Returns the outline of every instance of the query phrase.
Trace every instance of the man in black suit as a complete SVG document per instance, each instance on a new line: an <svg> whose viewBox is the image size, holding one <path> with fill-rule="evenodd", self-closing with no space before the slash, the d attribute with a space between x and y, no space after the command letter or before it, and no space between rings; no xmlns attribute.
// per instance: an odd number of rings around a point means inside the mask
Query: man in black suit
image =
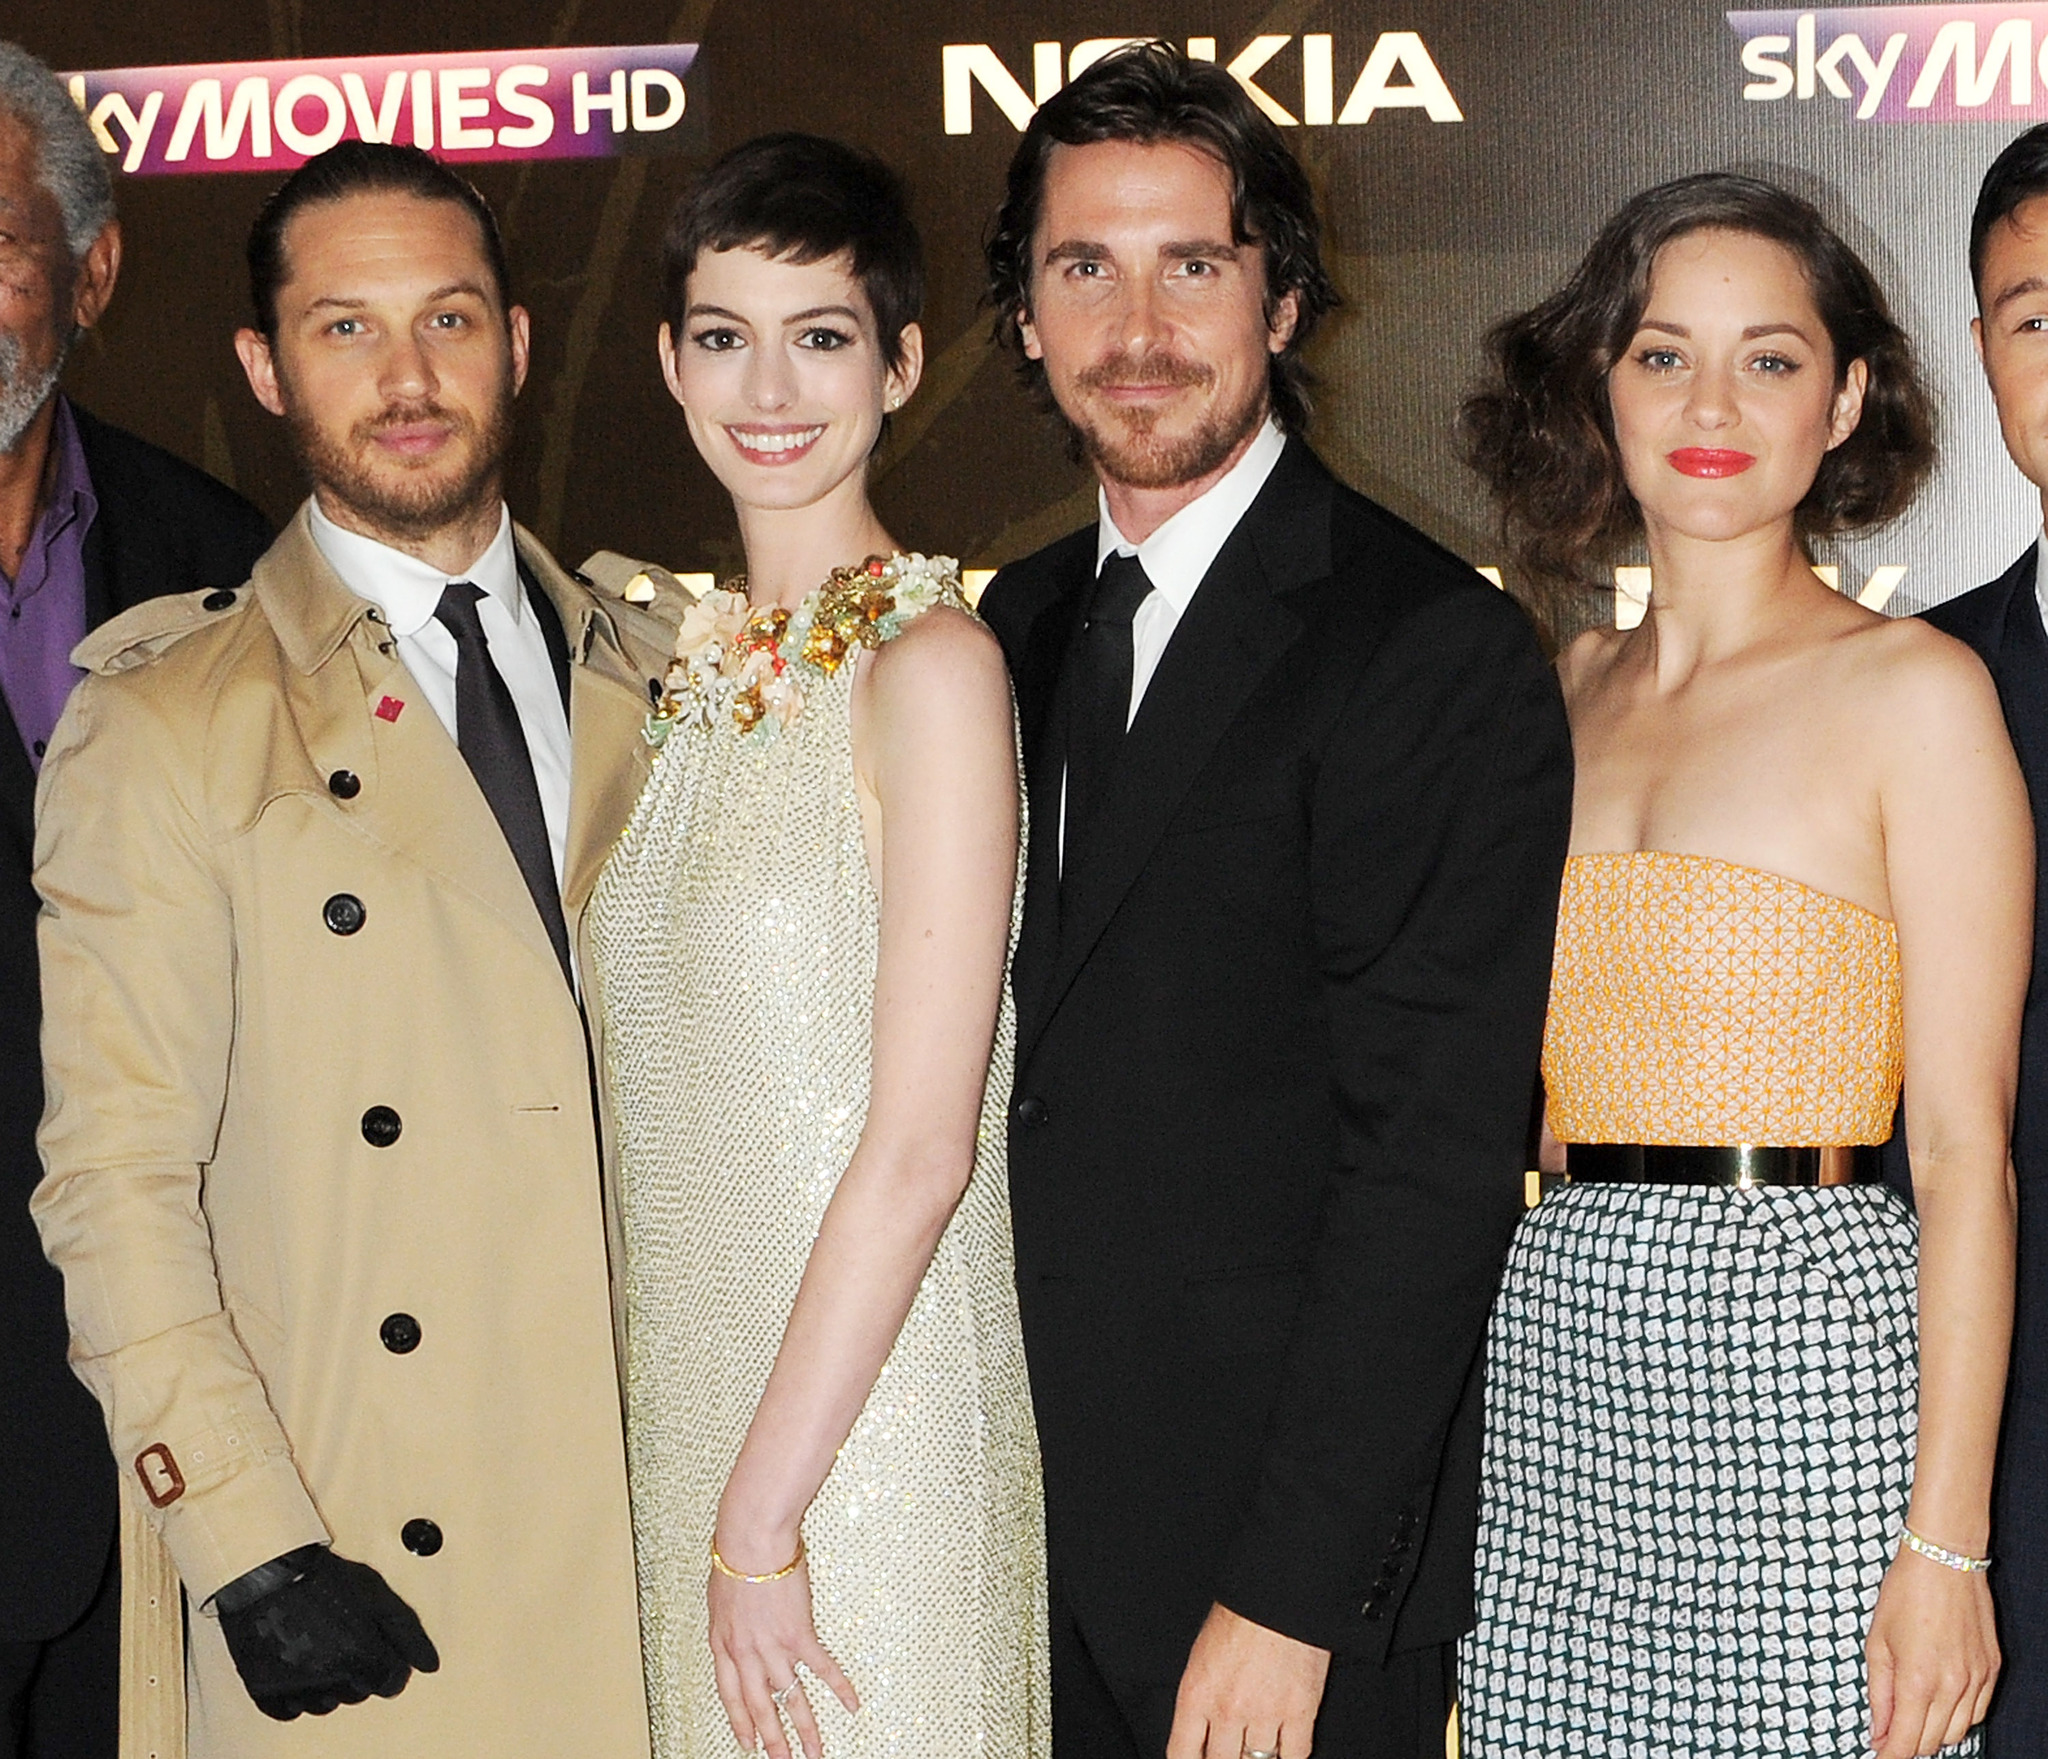
<svg viewBox="0 0 2048 1759"><path fill-rule="evenodd" d="M2038 832L2034 976L2023 1019L2012 1151L2019 1195L2014 1328L1993 1510L1993 1586L2004 1666L1986 1725L1986 1759L2035 1759L2048 1750L2048 981L2048 735L2048 633L2044 633L2045 575L2037 539L2000 578L1925 612L1926 620L1977 650L1993 676L2033 805ZM1970 228L1970 266L1980 314L1971 325L2012 460L2048 501L2048 126L2036 126L2000 153L1984 178ZM1900 1184L1908 1181L1902 1128L1886 1151L1888 1175Z"/></svg>
<svg viewBox="0 0 2048 1759"><path fill-rule="evenodd" d="M1055 1759L1283 1759L1441 1756L1456 1637L1470 1624L1482 1331L1518 1210L1570 806L1571 763L1561 698L1524 614L1452 555L1333 479L1304 443L1302 342L1335 296L1321 268L1311 192L1278 134L1226 72L1156 43L1102 60L1038 112L1019 147L988 255L999 326L1052 397L1101 484L1099 522L998 574L980 607L1010 656L1020 706L1032 825L1023 931L1014 966L1020 1033L1010 1147L1020 1298L1045 1461L1053 1603Z"/></svg>
<svg viewBox="0 0 2048 1759"><path fill-rule="evenodd" d="M76 676L68 652L89 629L138 601L164 593L241 584L272 535L265 519L245 501L189 464L72 406L56 388L69 344L104 313L119 269L120 237L102 153L64 87L40 61L0 42L0 627L0 1759L109 1759L115 1751L119 1617L116 1486L97 1405L68 1367L61 1279L44 1259L26 1205L41 1173L34 1138L42 1107L35 894L30 883L34 792L43 746Z"/></svg>

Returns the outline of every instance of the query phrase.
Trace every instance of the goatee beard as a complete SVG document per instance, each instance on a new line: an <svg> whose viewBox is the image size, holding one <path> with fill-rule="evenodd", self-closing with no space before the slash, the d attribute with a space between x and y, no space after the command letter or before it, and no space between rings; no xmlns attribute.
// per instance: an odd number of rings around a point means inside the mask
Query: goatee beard
<svg viewBox="0 0 2048 1759"><path fill-rule="evenodd" d="M1100 426L1063 411L1078 453L1104 479L1132 489L1162 490L1197 481L1219 469L1264 419L1268 402L1262 382L1239 408L1211 412L1193 431L1170 439L1154 435L1159 412L1147 409L1120 411L1112 417L1115 427ZM1075 382L1084 389L1118 386L1159 385L1202 387L1214 382L1214 369L1166 355L1138 360L1119 353L1083 371Z"/></svg>
<svg viewBox="0 0 2048 1759"><path fill-rule="evenodd" d="M56 388L68 353L71 339L66 336L49 368L25 378L20 377L23 351L18 337L0 332L0 454L13 452Z"/></svg>
<svg viewBox="0 0 2048 1759"><path fill-rule="evenodd" d="M498 498L503 462L511 440L512 398L501 396L481 425L466 414L431 401L391 406L351 427L345 443L334 439L295 399L287 408L287 424L303 467L315 485L377 531L408 540L425 539L456 524ZM427 472L393 475L374 472L363 459L380 430L425 420L448 424L453 448L466 445L466 467L453 476Z"/></svg>

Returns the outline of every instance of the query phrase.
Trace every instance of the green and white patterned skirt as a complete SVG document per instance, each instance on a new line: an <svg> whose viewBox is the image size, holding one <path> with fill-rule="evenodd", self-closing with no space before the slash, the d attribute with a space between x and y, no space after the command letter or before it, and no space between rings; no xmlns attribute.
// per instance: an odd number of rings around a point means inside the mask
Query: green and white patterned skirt
<svg viewBox="0 0 2048 1759"><path fill-rule="evenodd" d="M1476 1628L1462 1649L1461 1716L1465 1759L1677 1759L1681 1756L1852 1756L1869 1752L1864 1643L1881 1580L1898 1547L1912 1482L1917 1400L1917 1223L1898 1195L1879 1185L1756 1190L1605 1184L1567 1187L1521 1223L1490 1329ZM1948 1752L1976 1754L1977 1733Z"/></svg>

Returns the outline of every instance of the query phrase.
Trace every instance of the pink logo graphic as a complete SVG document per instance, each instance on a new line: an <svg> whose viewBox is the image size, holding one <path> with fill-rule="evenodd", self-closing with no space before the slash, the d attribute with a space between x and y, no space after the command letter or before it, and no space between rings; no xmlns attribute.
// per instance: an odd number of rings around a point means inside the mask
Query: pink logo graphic
<svg viewBox="0 0 2048 1759"><path fill-rule="evenodd" d="M385 695L379 702L374 711L377 717L389 722L396 723L406 704L401 700Z"/></svg>
<svg viewBox="0 0 2048 1759"><path fill-rule="evenodd" d="M75 73L64 77L104 150L134 175L246 171L288 172L345 138L417 145L450 161L597 157L668 147L689 106L683 78L695 61L698 46L671 44L172 66Z"/></svg>
<svg viewBox="0 0 2048 1759"><path fill-rule="evenodd" d="M1752 103L1813 102L1827 110L1844 109L1858 121L2003 122L2048 117L2048 4L2018 5L1879 5L1816 11L1740 11L1725 15L1742 44L1743 98Z"/></svg>

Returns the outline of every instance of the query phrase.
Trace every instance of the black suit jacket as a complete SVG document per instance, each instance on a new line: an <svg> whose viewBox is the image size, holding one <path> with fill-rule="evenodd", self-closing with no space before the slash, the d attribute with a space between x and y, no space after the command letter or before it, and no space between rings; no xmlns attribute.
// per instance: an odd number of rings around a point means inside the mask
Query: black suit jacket
<svg viewBox="0 0 2048 1759"><path fill-rule="evenodd" d="M67 1629L87 1605L104 1572L117 1521L113 1468L98 1407L69 1369L61 1280L43 1257L26 1205L41 1172L34 1139L42 1107L39 984L35 936L38 901L30 882L35 774L12 717L0 699L0 1641L33 1641ZM163 450L72 406L99 510L84 547L88 626L155 595L244 582L273 534L265 518L239 495Z"/></svg>
<svg viewBox="0 0 2048 1759"><path fill-rule="evenodd" d="M1924 620L1973 647L1993 676L2034 810L2037 845L2033 977L2023 1015L2012 1152L2019 1188L2019 1230L2013 1348L1995 1494L1992 1548L1999 1564L1991 1577L2005 1662L1989 1722L1989 1752L1999 1756L2048 1753L2048 646L2036 595L2037 549L2033 545L1997 580L1926 611ZM1885 1150L1888 1178L1910 1187L1903 1129Z"/></svg>
<svg viewBox="0 0 2048 1759"><path fill-rule="evenodd" d="M1131 1677L1174 1680L1212 1600L1293 1637L1350 1654L1449 1640L1470 1624L1483 1327L1518 1213L1573 776L1561 696L1523 612L1454 557L1336 480L1293 440L1176 627L1088 832L1068 839L1063 896L1056 845L1064 751L1059 676L1095 567L1092 527L1000 572L981 603L1015 674L1034 830L1015 980L1020 1035L1009 1147L1020 1296L1044 1456L1053 1582L1104 1663Z"/></svg>

